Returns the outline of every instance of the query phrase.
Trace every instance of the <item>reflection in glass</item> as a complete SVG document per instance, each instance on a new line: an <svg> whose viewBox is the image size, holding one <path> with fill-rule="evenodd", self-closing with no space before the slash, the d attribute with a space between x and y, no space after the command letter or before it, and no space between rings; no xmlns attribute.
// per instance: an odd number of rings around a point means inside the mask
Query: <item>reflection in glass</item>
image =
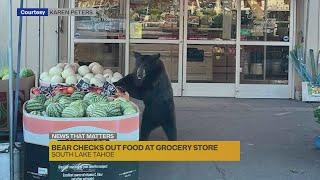
<svg viewBox="0 0 320 180"><path fill-rule="evenodd" d="M237 38L236 37L236 0L188 0L188 39L193 40L221 39L228 40Z"/></svg>
<svg viewBox="0 0 320 180"><path fill-rule="evenodd" d="M288 84L288 63L289 47L275 46L241 46L241 62L242 72L240 78L240 83L245 84Z"/></svg>
<svg viewBox="0 0 320 180"><path fill-rule="evenodd" d="M290 0L241 0L241 40L248 41L281 41L288 42L289 40L290 13Z"/></svg>
<svg viewBox="0 0 320 180"><path fill-rule="evenodd" d="M124 44L112 44L92 43L88 44L84 43L77 43L79 44L75 44L75 50L74 54L75 58L75 62L78 62L80 65L89 64L92 62L97 62L102 65L106 68L112 69L113 71L117 71L123 74L124 74L125 46Z"/></svg>
<svg viewBox="0 0 320 180"><path fill-rule="evenodd" d="M97 16L86 16L88 17L76 16L75 19L75 35L74 33L75 38L89 38L93 39L97 38L97 39L101 38L106 39L125 39L125 9L126 1L124 0L76 0L75 5L76 8L97 8Z"/></svg>
<svg viewBox="0 0 320 180"><path fill-rule="evenodd" d="M169 77L173 83L177 83L178 81L178 73L179 51L179 47L178 45L168 44L131 44L130 47L130 58L129 62L130 72L132 72L135 67L135 58L133 52L139 52L142 54L153 54L160 53L160 58L163 62L164 64Z"/></svg>
<svg viewBox="0 0 320 180"><path fill-rule="evenodd" d="M130 38L135 39L179 39L179 13L180 9L179 0L130 0Z"/></svg>
<svg viewBox="0 0 320 180"><path fill-rule="evenodd" d="M187 82L194 83L235 83L235 69L236 61L235 56L236 50L234 45L189 45L187 52Z"/></svg>

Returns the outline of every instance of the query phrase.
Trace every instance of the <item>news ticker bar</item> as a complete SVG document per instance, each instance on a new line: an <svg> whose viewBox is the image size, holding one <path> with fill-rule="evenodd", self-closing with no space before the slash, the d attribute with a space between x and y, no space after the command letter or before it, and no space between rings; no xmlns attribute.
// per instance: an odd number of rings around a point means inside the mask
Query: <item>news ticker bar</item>
<svg viewBox="0 0 320 180"><path fill-rule="evenodd" d="M17 8L17 16L96 16L97 12L98 11L94 8Z"/></svg>

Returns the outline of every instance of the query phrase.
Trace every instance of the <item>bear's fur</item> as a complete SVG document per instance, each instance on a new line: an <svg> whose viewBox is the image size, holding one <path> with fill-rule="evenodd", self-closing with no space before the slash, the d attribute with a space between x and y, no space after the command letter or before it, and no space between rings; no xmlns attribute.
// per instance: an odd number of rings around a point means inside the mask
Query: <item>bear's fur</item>
<svg viewBox="0 0 320 180"><path fill-rule="evenodd" d="M163 63L160 59L160 54L152 55L142 55L139 53L135 52L136 64L135 69L133 73L129 74L119 81L115 83L115 85L125 89L129 94L132 97L136 99L143 100L145 107L142 118L141 131L140 136L140 140L148 140L151 131L158 127L162 127L169 141L170 140L177 140L177 133L175 115L175 108L173 96L173 92L170 81L167 74Z"/></svg>

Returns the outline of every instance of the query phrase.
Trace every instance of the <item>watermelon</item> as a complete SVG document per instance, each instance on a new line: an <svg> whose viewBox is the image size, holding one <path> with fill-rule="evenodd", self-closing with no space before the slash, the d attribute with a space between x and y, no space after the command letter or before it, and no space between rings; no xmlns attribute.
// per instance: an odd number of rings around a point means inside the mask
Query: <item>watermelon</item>
<svg viewBox="0 0 320 180"><path fill-rule="evenodd" d="M7 118L7 114L6 105L5 105L1 103L0 104L0 119L6 119Z"/></svg>
<svg viewBox="0 0 320 180"><path fill-rule="evenodd" d="M64 108L64 105L63 105L59 103L52 103L48 105L46 109L46 114L50 117L61 117L61 114Z"/></svg>
<svg viewBox="0 0 320 180"><path fill-rule="evenodd" d="M29 113L32 115L43 116L43 115L42 111L33 111Z"/></svg>
<svg viewBox="0 0 320 180"><path fill-rule="evenodd" d="M106 97L99 94L93 93L90 93L86 94L83 98L83 100L89 103L89 104L93 104L99 102L107 102L108 100Z"/></svg>
<svg viewBox="0 0 320 180"><path fill-rule="evenodd" d="M53 97L55 101L59 101L62 97L69 97L65 94L63 93L58 93Z"/></svg>
<svg viewBox="0 0 320 180"><path fill-rule="evenodd" d="M82 100L84 98L85 94L85 93L77 91L78 92L74 92L71 96L71 99L74 101L78 100Z"/></svg>
<svg viewBox="0 0 320 180"><path fill-rule="evenodd" d="M31 69L25 68L21 70L20 73L20 77L23 78L30 77L34 75L34 73Z"/></svg>
<svg viewBox="0 0 320 180"><path fill-rule="evenodd" d="M83 97L84 102L85 101L89 102L92 100L89 100L97 96L99 94L91 92L87 94Z"/></svg>
<svg viewBox="0 0 320 180"><path fill-rule="evenodd" d="M125 110L124 108L123 115L129 115L137 113L136 109L134 108L126 108Z"/></svg>
<svg viewBox="0 0 320 180"><path fill-rule="evenodd" d="M108 117L108 114L104 106L106 104L102 103L96 103L89 105L86 111L87 116L90 117Z"/></svg>
<svg viewBox="0 0 320 180"><path fill-rule="evenodd" d="M71 97L65 96L66 97L61 97L59 101L58 102L65 107L69 106L72 102L72 101Z"/></svg>
<svg viewBox="0 0 320 180"><path fill-rule="evenodd" d="M72 118L83 117L84 115L85 114L80 112L78 107L73 106L69 106L65 108L62 112L61 116L65 118Z"/></svg>
<svg viewBox="0 0 320 180"><path fill-rule="evenodd" d="M122 97L119 97L115 99L114 102L118 102L120 105L122 111L123 111L128 108L132 108L135 109L135 108L131 102L126 99Z"/></svg>
<svg viewBox="0 0 320 180"><path fill-rule="evenodd" d="M108 115L108 117L117 116L123 115L122 114L121 107L119 102L115 101L113 101L108 103L104 106L104 107Z"/></svg>
<svg viewBox="0 0 320 180"><path fill-rule="evenodd" d="M81 118L82 117L85 115L87 107L88 107L88 105L85 101L81 100L78 100L73 102L68 106L71 107L76 108L79 114L81 114Z"/></svg>
<svg viewBox="0 0 320 180"><path fill-rule="evenodd" d="M46 96L44 94L40 94L33 98L34 99L41 101L40 102L44 104L46 101Z"/></svg>
<svg viewBox="0 0 320 180"><path fill-rule="evenodd" d="M105 96L95 93L90 93L86 94L83 98L83 100L88 102L89 104L93 104L99 102L108 102L107 96L106 98Z"/></svg>
<svg viewBox="0 0 320 180"><path fill-rule="evenodd" d="M27 102L25 106L26 111L29 113L32 111L43 111L44 109L44 104L39 100L36 99L32 99L28 101Z"/></svg>
<svg viewBox="0 0 320 180"><path fill-rule="evenodd" d="M107 98L101 95L98 95L96 96L91 99L90 99L89 103L91 104L100 102L105 103L103 102L108 102Z"/></svg>
<svg viewBox="0 0 320 180"><path fill-rule="evenodd" d="M44 104L44 108L46 109L49 104L57 102L58 101L53 100L55 99L51 97L52 98L47 99Z"/></svg>
<svg viewBox="0 0 320 180"><path fill-rule="evenodd" d="M86 109L88 107L88 103L86 101L82 100L77 100L73 102L69 105L71 106L80 107L84 109Z"/></svg>

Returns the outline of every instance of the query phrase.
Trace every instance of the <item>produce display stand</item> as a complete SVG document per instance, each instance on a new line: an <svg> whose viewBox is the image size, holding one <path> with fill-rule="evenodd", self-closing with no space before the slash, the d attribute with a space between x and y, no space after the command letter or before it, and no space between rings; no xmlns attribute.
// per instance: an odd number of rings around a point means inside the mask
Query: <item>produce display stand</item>
<svg viewBox="0 0 320 180"><path fill-rule="evenodd" d="M127 93L118 89L111 83L119 80L123 77L119 72L112 73L112 78L110 78L110 69L106 69L96 62L92 62L89 66L72 63L60 63L50 68L49 72L42 72L40 76L40 87L35 87L30 90L30 95L31 99L24 103L23 108L24 161L24 179L30 180L37 179L63 180L86 179L102 180L106 179L121 180L134 180L138 179L138 162L49 162L49 148L50 134L55 133L116 133L116 139L111 140L126 141L139 141L139 122L140 114L138 106L131 102ZM87 75L91 76L90 82L89 80ZM80 76L78 80L76 74ZM67 81L72 77L72 81ZM67 139L71 141L76 139Z"/></svg>
<svg viewBox="0 0 320 180"><path fill-rule="evenodd" d="M105 168L100 169L90 169L90 171L103 174L103 177L95 177L95 180L105 179L122 180L133 180L138 179L138 163L134 162L48 162L48 155L49 133L117 133L117 140L135 141L139 140L139 118L140 114L139 111L135 114L124 116L100 118L58 118L46 117L28 114L25 110L23 116L24 137L25 143L25 179L71 179L70 177L63 177L63 174L79 174L86 173L81 170L75 171L71 168L65 172L58 168L63 166L68 167L87 167L91 165L99 165Z"/></svg>

